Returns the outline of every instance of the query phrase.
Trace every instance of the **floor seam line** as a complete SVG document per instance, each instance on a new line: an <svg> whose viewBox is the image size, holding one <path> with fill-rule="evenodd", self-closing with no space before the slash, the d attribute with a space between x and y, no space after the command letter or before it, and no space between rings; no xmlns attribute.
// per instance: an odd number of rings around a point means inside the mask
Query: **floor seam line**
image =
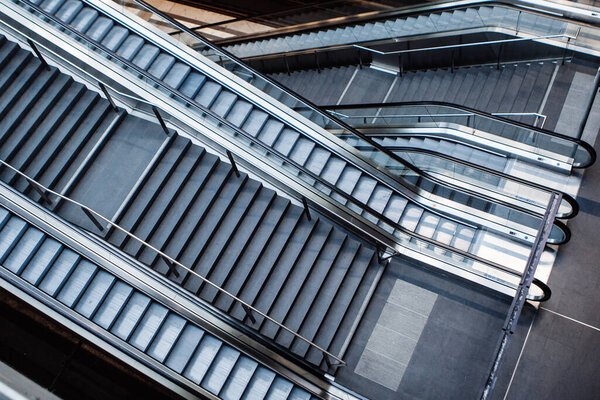
<svg viewBox="0 0 600 400"><path fill-rule="evenodd" d="M541 310L547 311L556 315L572 321L592 329L596 330L600 332L600 328L583 322L563 314L557 312L546 308L544 307L540 307Z"/></svg>
<svg viewBox="0 0 600 400"><path fill-rule="evenodd" d="M532 321L528 330L524 341L513 371L504 396L502 400L507 400L508 395L511 387L523 354L531 331L536 317L537 313L532 316Z"/></svg>

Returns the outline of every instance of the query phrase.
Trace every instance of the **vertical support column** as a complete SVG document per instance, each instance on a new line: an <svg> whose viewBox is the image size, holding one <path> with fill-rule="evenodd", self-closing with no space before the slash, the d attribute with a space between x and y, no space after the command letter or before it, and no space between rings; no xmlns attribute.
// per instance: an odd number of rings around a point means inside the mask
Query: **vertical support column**
<svg viewBox="0 0 600 400"><path fill-rule="evenodd" d="M26 40L36 55L37 57L45 68L45 69L49 70L51 69L49 65L42 55L37 46L32 40L28 39Z"/></svg>
<svg viewBox="0 0 600 400"><path fill-rule="evenodd" d="M525 269L506 317L499 340L494 353L495 355L490 367L490 371L480 394L480 400L486 400L490 398L494 387L503 361L522 310L527 299L527 295L531 286L535 279L535 273L543 252L545 248L547 240L554 225L554 221L562 199L562 195L558 193L553 193L547 207L539 229L532 247Z"/></svg>
<svg viewBox="0 0 600 400"><path fill-rule="evenodd" d="M99 82L98 83L98 84L100 88L109 102L111 106L111 107L115 112L119 112L119 111L111 96L106 87L103 83Z"/></svg>
<svg viewBox="0 0 600 400"><path fill-rule="evenodd" d="M231 164L235 174L238 178L240 177L240 173L238 169L234 157L233 159L233 155L228 149L227 151L227 155Z"/></svg>
<svg viewBox="0 0 600 400"><path fill-rule="evenodd" d="M152 109L157 119L163 130L167 136L170 136L170 134L169 130L166 125L157 107L153 106L152 105Z"/></svg>

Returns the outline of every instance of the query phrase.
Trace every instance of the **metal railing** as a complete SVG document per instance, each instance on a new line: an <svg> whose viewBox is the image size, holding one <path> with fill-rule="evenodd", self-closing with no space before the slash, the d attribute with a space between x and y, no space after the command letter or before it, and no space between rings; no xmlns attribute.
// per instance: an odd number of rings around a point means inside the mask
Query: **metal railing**
<svg viewBox="0 0 600 400"><path fill-rule="evenodd" d="M568 4L550 1L537 0L451 0L450 1L429 3L361 14L353 16L314 22L273 29L267 32L251 33L247 35L221 39L217 42L221 45L254 41L260 39L280 37L292 34L303 33L352 25L364 24L396 18L411 17L435 13L447 12L462 9L486 6L496 6L514 9L523 12L576 23L585 26L595 27L600 26L600 15L592 10L588 10L578 4Z"/></svg>
<svg viewBox="0 0 600 400"><path fill-rule="evenodd" d="M535 126L519 121L507 118L501 115L489 113L462 105L440 101L405 101L401 102L377 103L326 105L322 107L330 112L340 113L340 111L355 110L375 110L416 107L431 107L446 108L460 112L454 112L444 113L466 118L467 126L472 127L477 120L489 120L501 125L515 128L529 132L537 138L543 138L550 143L559 142L567 144L573 147L568 154L561 154L561 155L573 158L572 168L587 168L595 163L597 156L595 149L588 143L578 138L568 136L540 127ZM377 115L371 114L362 116L369 118L385 119L387 114L380 113ZM428 112L426 113L414 113L421 115L422 119L434 114ZM538 118L537 113L531 113L531 116ZM540 114L539 119L544 115Z"/></svg>
<svg viewBox="0 0 600 400"><path fill-rule="evenodd" d="M66 196L52 190L48 188L22 172L3 160L0 160L0 164L25 179L29 185L33 189L40 195L42 200L50 206L55 205L49 196L54 196L61 201L65 201L79 208L101 233L110 227L115 229L138 242L146 248L156 253L159 257L165 261L170 271L179 277L179 273L174 267L178 267L182 269L233 300L241 305L250 318L254 318L253 313L255 313L302 341L321 352L324 356L329 357L334 360L340 365L345 366L346 362L323 348L254 307L238 297L219 286L198 273L182 264L178 261L135 235L92 209ZM194 295L196 293L188 292Z"/></svg>
<svg viewBox="0 0 600 400"><path fill-rule="evenodd" d="M506 356L507 350L513 334L517 326L520 315L525 305L527 299L527 295L534 278L535 272L540 261L550 231L551 223L560 203L560 195L554 195L548 204L542 226L536 238L535 244L532 249L528 260L527 265L518 289L509 308L499 339L494 352L494 356L489 373L480 394L480 399L485 400L490 398L498 376L500 368Z"/></svg>
<svg viewBox="0 0 600 400"><path fill-rule="evenodd" d="M412 118L417 118L419 123L422 122L422 118L432 118L436 117L441 118L476 117L478 115L472 112L468 113L455 113L429 114L431 113L423 114L402 114L396 115L392 114L376 115L348 115L332 110L326 109L328 112L344 119L362 119L366 125L366 119L369 118L375 119L380 118L403 119ZM520 113L515 112L513 113L490 113L491 116L514 117L535 117L534 124L531 126L537 127L539 121L541 121L538 128L543 128L546 122L547 116L539 113L524 112ZM467 126L470 126L470 119L467 119Z"/></svg>
<svg viewBox="0 0 600 400"><path fill-rule="evenodd" d="M481 258L467 252L462 251L429 238L423 237L404 228L367 206L360 206L366 212L370 213L378 218L381 223L391 226L416 241L419 248L425 248L430 246L446 252L498 270L511 276L520 278L521 274L512 269ZM276 151L267 147L263 144L250 136L248 139L269 153L282 158L284 162L298 169L312 178L318 178L309 171L287 159ZM509 288L515 288L512 284L499 278L495 278L486 273L478 271L461 264L453 266L467 272L495 282ZM208 115L212 115L212 111L206 109L196 104L189 99L168 87L166 87L173 96L184 100L186 104L194 105ZM547 299L549 295L549 291L546 285L541 282L536 280L535 284L540 289L542 294L532 298L541 301ZM247 133L230 124L229 122L219 118L221 126L227 126L241 136L248 137ZM355 202L355 199L349 198L349 195L332 186L328 186L331 191L335 192L350 202ZM128 63L129 67L142 75L146 75L145 71L141 70L136 66ZM148 78L159 87L165 87L166 85L152 77ZM75 30L74 34L87 42L88 40L85 36ZM72 28L62 22L58 21L66 30L72 31ZM30 6L31 2L25 0L21 0L17 2L20 2ZM56 19L44 12L40 12L52 20ZM103 46L93 43L93 47L99 48L101 51ZM404 247L408 244L400 244L399 238L395 237L396 242ZM109 52L113 58L119 58L119 56ZM31 7L33 10L40 11L38 7ZM446 263L449 261L441 261Z"/></svg>
<svg viewBox="0 0 600 400"><path fill-rule="evenodd" d="M481 46L520 42L531 41L535 41L547 39L566 38L568 43L571 40L576 40L578 35L574 36L566 34L558 34L556 35L548 35L525 38L518 38L476 42L455 44L452 45L436 46L421 48L386 51L379 50L360 45L354 44L351 46L370 52L381 55L397 55L431 51L442 50L448 50L460 48Z"/></svg>

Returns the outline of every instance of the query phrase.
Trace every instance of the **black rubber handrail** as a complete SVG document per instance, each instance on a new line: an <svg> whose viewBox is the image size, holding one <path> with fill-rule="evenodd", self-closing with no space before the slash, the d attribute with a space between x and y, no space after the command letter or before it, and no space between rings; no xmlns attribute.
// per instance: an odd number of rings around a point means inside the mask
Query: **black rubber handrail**
<svg viewBox="0 0 600 400"><path fill-rule="evenodd" d="M215 115L212 111L207 109L186 96L171 88L141 68L83 34L28 0L14 0L26 5L84 41L89 43L123 63L159 86L167 90L174 96L198 108L203 112L219 120L221 124L228 127L270 153L282 157L288 163L319 182L349 201L358 202L354 198L310 172L295 162L284 157L277 151L267 146L233 124ZM399 225L370 207L366 204L363 208L386 224L403 233L416 239L471 260L490 266L514 276L522 276L518 272L499 264L445 244L411 231ZM536 284L544 293L542 297L531 299L537 301L546 301L550 295L548 288L543 282L536 280ZM481 277L492 280L483 274L479 274L475 271L465 269L457 266L457 267ZM511 286L495 281L500 284L509 287Z"/></svg>
<svg viewBox="0 0 600 400"><path fill-rule="evenodd" d="M462 105L458 104L440 101L405 101L401 102L377 103L361 103L334 105L328 105L320 106L324 109L339 110L377 108L391 108L409 106L442 106L456 109L514 126L548 136L555 137L568 142L571 142L583 148L589 155L590 161L586 164L577 165L573 164L573 168L587 168L594 164L597 158L597 154L593 147L588 143L580 139L575 138L546 129L533 126L525 123L500 116ZM380 115L383 119L386 115Z"/></svg>
<svg viewBox="0 0 600 400"><path fill-rule="evenodd" d="M385 146L393 151L410 152L428 154L451 161L456 163L465 165L471 168L481 170L487 173L495 175L505 179L514 181L519 183L525 185L549 192L560 193L563 199L570 205L571 209L570 213L561 214L557 214L557 218L566 219L570 219L576 216L579 212L579 206L577 201L570 195L564 192L553 189L534 182L530 181L498 171L494 170L482 165L472 163L443 153L428 149L404 146ZM354 146L361 150L360 146Z"/></svg>
<svg viewBox="0 0 600 400"><path fill-rule="evenodd" d="M244 69L277 87L283 92L294 98L325 118L332 121L344 129L359 137L379 151L398 162L415 173L424 177L440 186L449 188L456 191L465 193L473 197L492 203L530 215L537 217L538 215L530 210L463 188L444 181L429 174L381 146L378 143L349 125L334 117L322 109L301 96L295 93L257 71L248 66L242 61L233 55L219 47L171 17L142 0L130 0L145 8L152 13L157 15L182 31L194 37L200 41L206 46L228 58L236 64ZM553 241L554 244L562 244L567 242L570 237L569 232L564 232L564 238L561 240ZM392 179L402 186L412 191L406 184L398 180L396 175L387 175ZM425 208L437 214L440 212L421 205ZM563 230L564 224L557 224L558 228Z"/></svg>
<svg viewBox="0 0 600 400"><path fill-rule="evenodd" d="M413 17L417 15L426 15L437 13L484 6L500 6L534 14L543 15L547 17L588 26L596 27L600 26L600 20L591 15L579 15L560 13L561 3L545 2L550 9L544 10L537 4L535 8L531 3L517 0L471 0L467 1L451 1L424 5L412 6L360 14L352 16L308 23L274 29L266 32L252 33L247 35L221 39L216 42L220 45L232 45L305 33L333 29L353 25L365 24L394 18ZM579 8L584 13L589 11Z"/></svg>

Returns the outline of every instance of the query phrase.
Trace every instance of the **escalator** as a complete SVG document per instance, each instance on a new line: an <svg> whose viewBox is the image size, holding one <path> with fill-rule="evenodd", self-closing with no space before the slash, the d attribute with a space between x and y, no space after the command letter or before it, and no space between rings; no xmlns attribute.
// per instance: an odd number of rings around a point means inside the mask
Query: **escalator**
<svg viewBox="0 0 600 400"><path fill-rule="evenodd" d="M105 17L98 17L99 11L88 7L82 8L71 2L62 6L56 2L49 2L42 5L49 10L62 13L74 23L81 23L91 29L90 35L95 36L111 47L125 46L120 50L143 66L147 67L159 76L174 82L187 93L194 94L197 101L171 91L171 95L190 104L202 106L201 101L212 109L202 109L207 114L228 113L224 120L226 126L227 117L246 119L242 130L234 131L248 138L255 137L251 142L264 148L269 144L276 143L265 154L286 154L292 150L290 144L294 146L296 157L305 161L309 155L318 159L313 168L301 169L311 180L323 178L326 194L336 191L341 198L340 204L354 202L355 208L363 209L377 216L375 223L383 223L392 225L392 233L397 232L397 236L404 236L408 230L404 227L394 228L406 209L405 218L407 225L419 230L415 237L452 252L451 241L456 242L455 248L470 246L470 235L474 236L474 228L434 212L420 209L413 203L392 194L397 183L382 185L380 180L374 178L370 173L366 173L371 167L363 162L363 171L349 165L342 158L334 157L328 148L306 141L310 136L298 137L303 133L284 127L283 122L274 120L265 112L257 109L245 100L240 99L235 93L221 87L196 71L190 71L191 67L175 60L172 56L162 53L153 45L146 43L139 36L128 33L122 26L116 25ZM371 186L371 193L377 193L372 203L367 197L361 202L347 195L354 191L354 186ZM31 9L42 13L48 21L59 25L64 30L74 33L47 12L31 6ZM134 62L126 64L128 68L148 78L143 69ZM514 236L515 231L493 223L498 231L503 231L509 236ZM524 234L516 234L523 241L529 241L534 231L528 229ZM561 227L557 226L557 235L553 240L560 242L568 236L561 232ZM112 57L121 62L128 61L119 55L119 49ZM513 218L509 215L500 210L494 217ZM443 239L448 243L427 240L434 235ZM286 162L298 167L298 162L291 156ZM151 81L160 88L165 89L155 76ZM102 44L97 46L105 52L111 49ZM285 137L297 139L297 142L286 140L277 140ZM69 9L77 11L77 15L68 13ZM188 71L188 76L174 71ZM126 53L133 49L141 54ZM231 114L230 110L245 110ZM441 229L431 228L431 223ZM417 226L423 218L423 226ZM334 142L336 151L339 143ZM282 149L276 144L281 142ZM315 156L321 151L321 156ZM326 160L328 167L324 166Z"/></svg>
<svg viewBox="0 0 600 400"><path fill-rule="evenodd" d="M587 168L595 162L596 155L594 149L586 142L510 119L493 115L459 105L439 102L394 102L382 104L349 104L324 106L330 111L401 157L412 161L423 169L433 168L433 173L451 176L455 173L466 179L465 171L475 182L487 186L508 188L517 197L526 196L530 202L538 202L541 191L563 190L562 184L574 169ZM569 218L575 215L578 207L572 197L563 192L563 201L559 214L559 218ZM559 177L546 188L536 183L548 175ZM341 130L333 129L336 133L351 144L357 143L352 135L345 135ZM528 176L516 176L518 172L511 172L516 164L522 164ZM544 201L539 204L539 212L543 212Z"/></svg>

